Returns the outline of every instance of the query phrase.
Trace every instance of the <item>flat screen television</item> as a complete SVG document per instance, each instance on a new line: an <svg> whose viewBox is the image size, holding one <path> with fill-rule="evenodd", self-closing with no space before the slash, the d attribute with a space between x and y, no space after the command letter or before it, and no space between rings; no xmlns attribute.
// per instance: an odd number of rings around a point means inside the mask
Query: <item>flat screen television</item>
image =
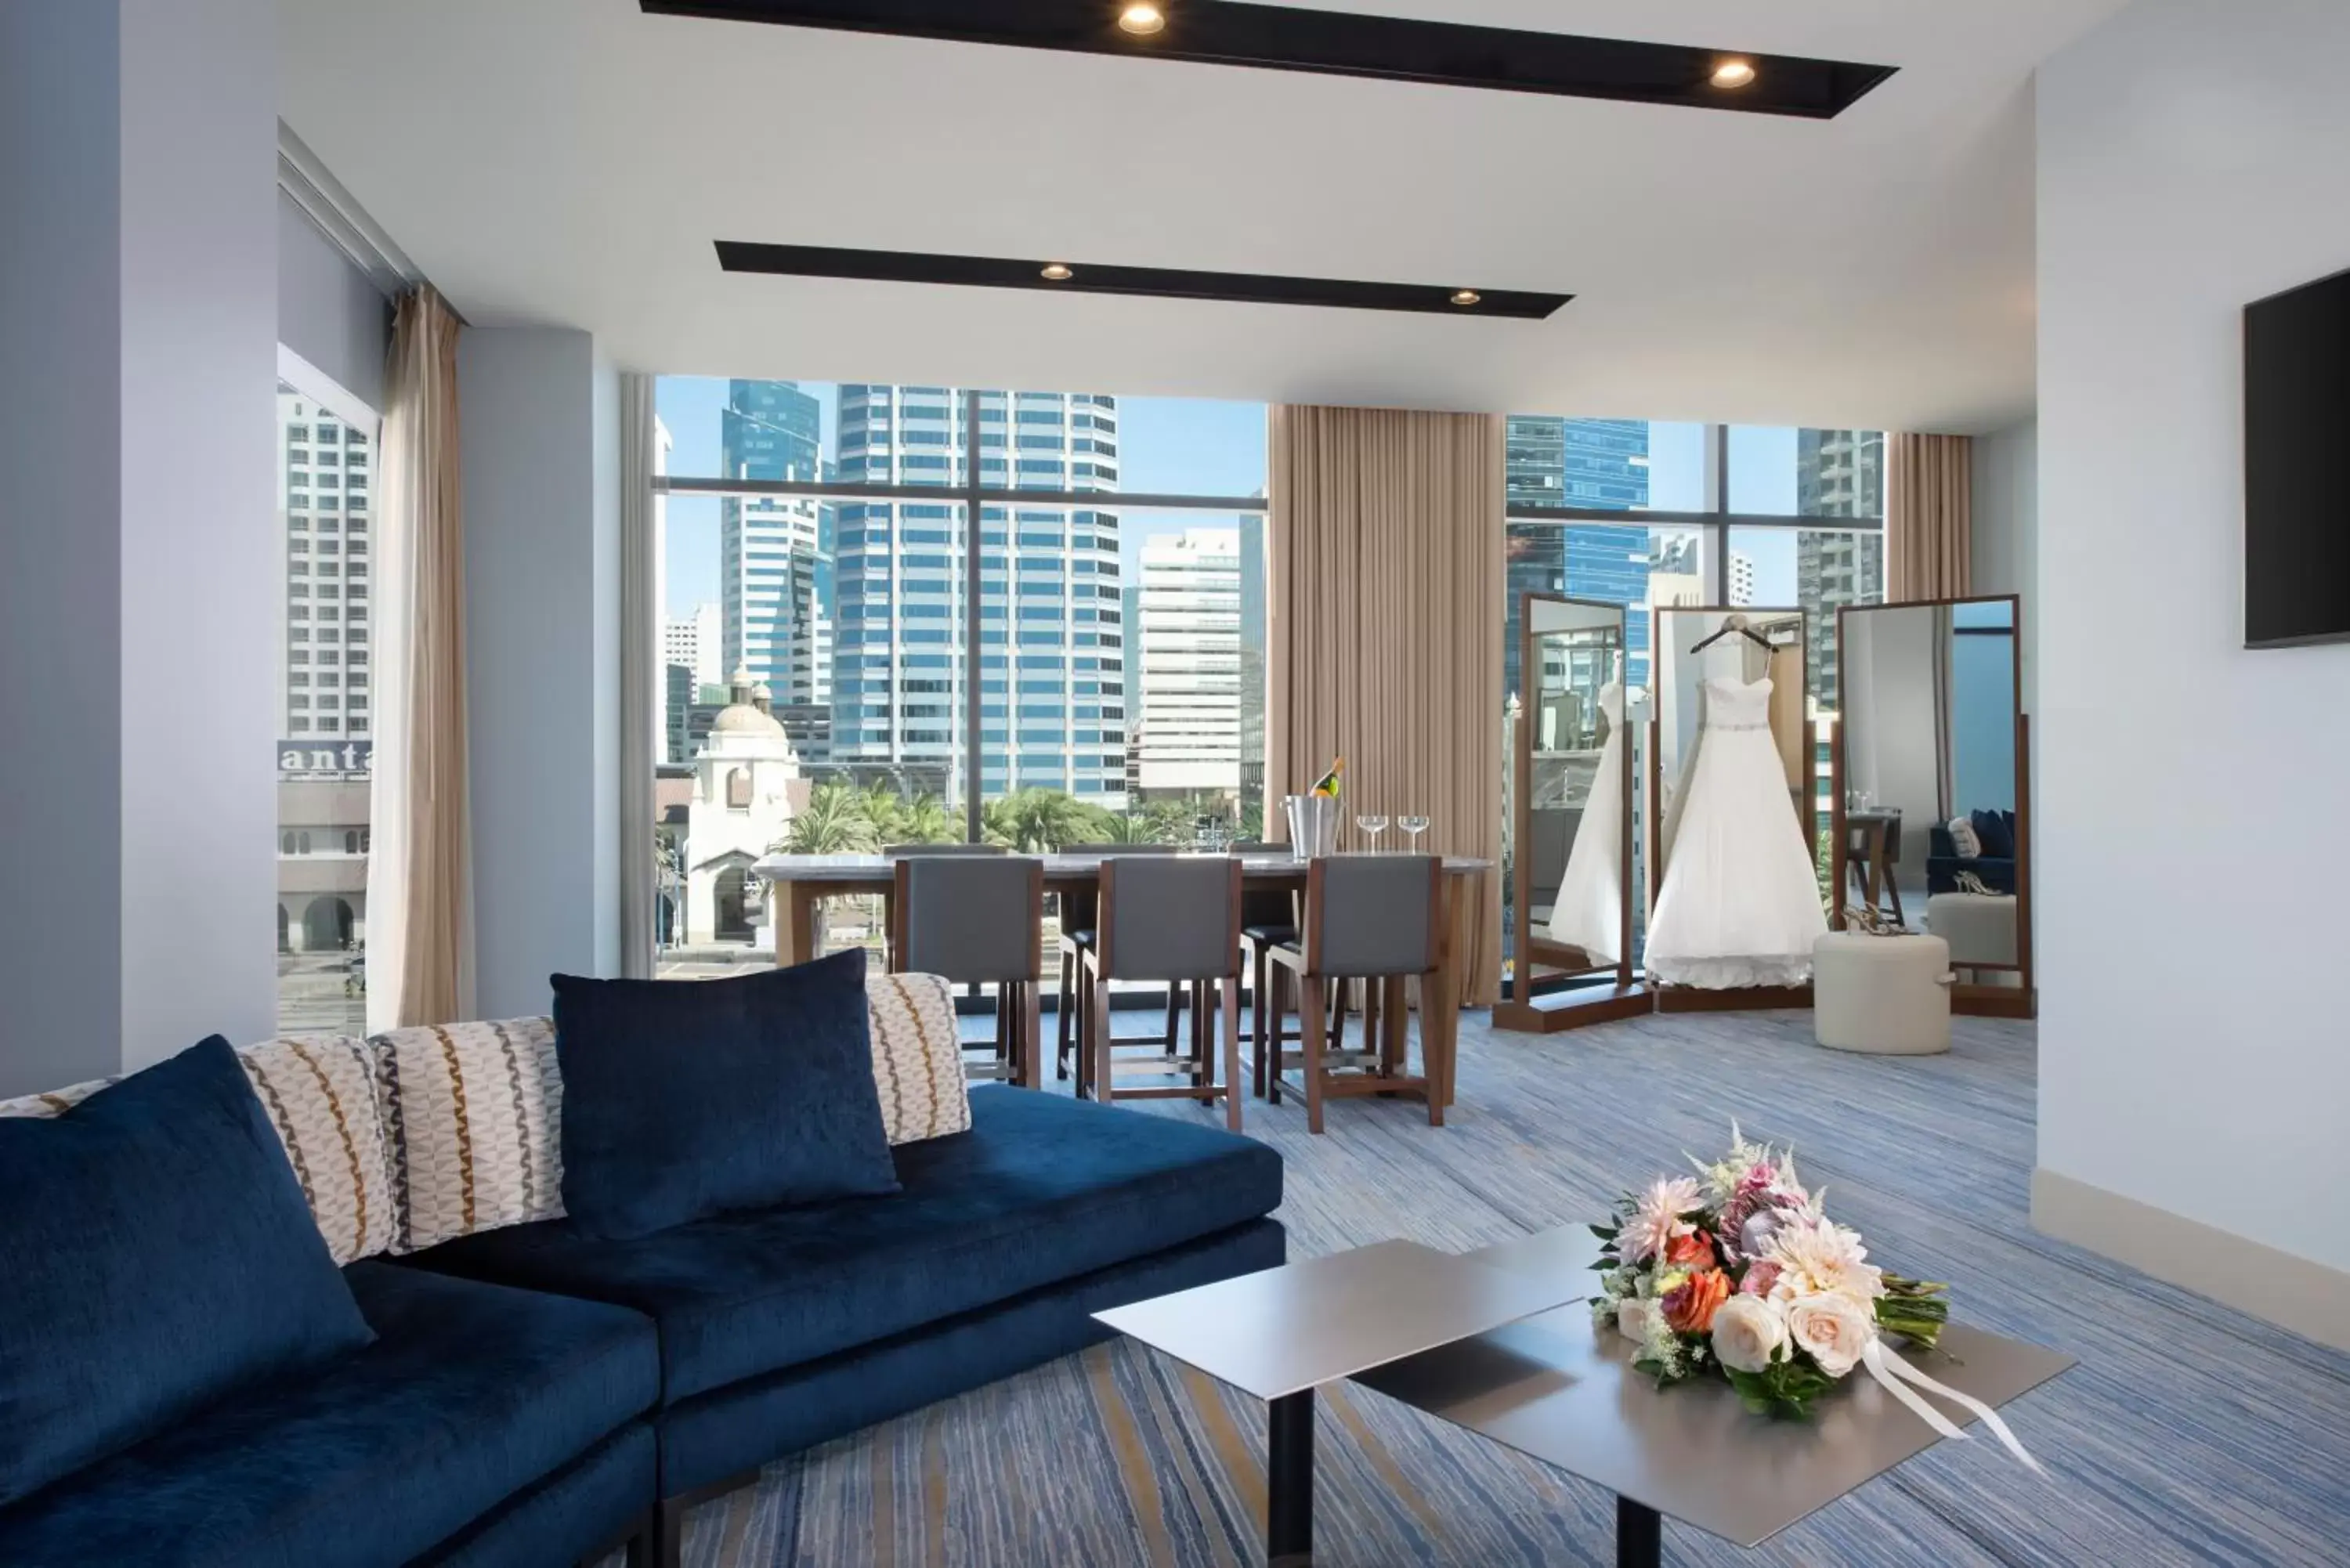
<svg viewBox="0 0 2350 1568"><path fill-rule="evenodd" d="M2245 640L2249 648L2278 648L2350 639L2350 271L2258 301L2245 310Z"/></svg>

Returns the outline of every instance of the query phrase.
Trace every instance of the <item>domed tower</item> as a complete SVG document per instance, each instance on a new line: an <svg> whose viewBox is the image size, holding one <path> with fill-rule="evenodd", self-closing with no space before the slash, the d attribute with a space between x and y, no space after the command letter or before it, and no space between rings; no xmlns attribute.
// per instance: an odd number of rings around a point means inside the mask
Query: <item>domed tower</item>
<svg viewBox="0 0 2350 1568"><path fill-rule="evenodd" d="M754 682L747 669L738 669L731 683L730 703L715 716L706 741L694 760L695 776L683 854L688 880L687 938L691 944L753 940L764 913L750 869L785 834L806 791L795 750L782 724L773 716L766 687Z"/></svg>

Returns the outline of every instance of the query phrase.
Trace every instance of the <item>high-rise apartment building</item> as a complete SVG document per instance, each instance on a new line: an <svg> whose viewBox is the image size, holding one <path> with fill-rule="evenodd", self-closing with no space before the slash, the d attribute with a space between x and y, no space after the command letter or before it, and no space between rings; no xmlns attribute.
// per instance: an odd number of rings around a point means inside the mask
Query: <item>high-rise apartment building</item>
<svg viewBox="0 0 2350 1568"><path fill-rule="evenodd" d="M980 519L981 788L991 798L1035 786L1060 790L1116 810L1126 803L1126 641L1120 589L1118 514L1104 509L989 505ZM832 760L868 776L896 776L960 801L965 793L965 556L971 528L959 502L838 504L836 548L837 628L832 679ZM980 394L981 479L992 486L1115 493L1118 483L1116 400L1102 395L993 391ZM840 481L951 486L964 483L965 410L962 394L946 388L846 384L839 389L837 477Z"/></svg>
<svg viewBox="0 0 2350 1568"><path fill-rule="evenodd" d="M723 622L720 605L707 602L697 605L690 617L667 620L663 629L662 665L685 667L693 688L723 684L729 675L723 663L724 642Z"/></svg>
<svg viewBox="0 0 2350 1568"><path fill-rule="evenodd" d="M1505 423L1506 504L1512 509L1567 507L1631 511L1648 503L1648 423L1640 421L1571 420L1543 416L1510 416ZM1519 596L1530 590L1559 593L1632 606L1646 603L1650 548L1646 530L1606 525L1569 524L1560 528L1513 528L1507 547L1506 587L1513 626ZM1627 617L1627 679L1636 685L1646 681L1648 670L1648 628L1645 617ZM1504 649L1504 691L1520 691L1520 650L1513 634Z"/></svg>
<svg viewBox="0 0 2350 1568"><path fill-rule="evenodd" d="M1244 810L1250 802L1263 803L1265 793L1267 662L1268 630L1266 581L1268 565L1263 513L1245 513L1239 517L1237 529L1241 560L1241 638L1240 715L1241 799Z"/></svg>
<svg viewBox="0 0 2350 1568"><path fill-rule="evenodd" d="M1223 526L1155 536L1144 543L1140 563L1139 626L1128 630L1138 646L1141 674L1141 710L1138 783L1146 795L1212 794L1237 798L1241 785L1243 660L1243 560L1239 530Z"/></svg>
<svg viewBox="0 0 2350 1568"><path fill-rule="evenodd" d="M285 521L286 630L280 673L281 736L296 742L372 741L369 643L370 432L352 427L307 397L282 386L278 394L281 511Z"/></svg>
<svg viewBox="0 0 2350 1568"><path fill-rule="evenodd" d="M1835 713L1839 702L1835 633L1836 609L1843 605L1882 602L1885 578L1884 536L1881 530L1846 532L1808 529L1798 532L1796 572L1798 600L1807 618L1807 674L1817 711ZM1884 437L1882 431L1804 429L1797 437L1798 510L1806 514L1881 519L1884 507Z"/></svg>
<svg viewBox="0 0 2350 1568"><path fill-rule="evenodd" d="M1731 551L1729 559L1730 591L1728 603L1732 607L1752 606L1755 602L1756 578L1756 564L1752 556L1742 552Z"/></svg>
<svg viewBox="0 0 2350 1568"><path fill-rule="evenodd" d="M727 497L721 502L721 681L741 670L771 690L777 703L813 704L830 701L833 625L830 504L797 496ZM820 406L816 399L791 382L735 379L729 384L729 400L722 414L722 462L727 478L813 483L822 479Z"/></svg>

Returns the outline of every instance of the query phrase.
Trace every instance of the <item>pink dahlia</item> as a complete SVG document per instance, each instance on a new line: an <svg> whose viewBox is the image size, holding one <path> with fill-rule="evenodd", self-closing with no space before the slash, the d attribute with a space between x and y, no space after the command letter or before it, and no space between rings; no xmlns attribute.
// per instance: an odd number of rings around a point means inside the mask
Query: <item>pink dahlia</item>
<svg viewBox="0 0 2350 1568"><path fill-rule="evenodd" d="M1621 1259L1629 1265L1661 1257L1675 1237L1690 1233L1694 1228L1680 1218L1702 1207L1699 1184L1692 1178L1659 1179L1638 1199L1632 1217L1623 1227L1618 1240Z"/></svg>

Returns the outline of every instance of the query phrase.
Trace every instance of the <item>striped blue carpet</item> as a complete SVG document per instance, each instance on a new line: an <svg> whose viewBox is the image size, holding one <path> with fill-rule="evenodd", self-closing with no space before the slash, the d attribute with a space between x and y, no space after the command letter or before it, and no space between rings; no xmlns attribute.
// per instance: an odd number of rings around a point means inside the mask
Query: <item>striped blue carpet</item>
<svg viewBox="0 0 2350 1568"><path fill-rule="evenodd" d="M2010 1408L2011 1422L2052 1473L2037 1481L1987 1443L1940 1446L1750 1553L1669 1522L1665 1559L1679 1564L2350 1564L2350 1359L2032 1231L2025 1214L2033 1145L2034 1036L2031 1024L1961 1019L1947 1058L1855 1058L1815 1049L1806 1013L1654 1017L1545 1039L1489 1033L1478 1015L1463 1021L1459 1106L1440 1131L1405 1102L1339 1101L1321 1138L1305 1136L1301 1107L1249 1103L1249 1129L1285 1156L1293 1257L1396 1236L1457 1250L1596 1214L1619 1188L1720 1145L1734 1115L1752 1137L1795 1144L1804 1172L1890 1268L1950 1282L1963 1321L2070 1351L2083 1365ZM1160 1356L1121 1344L1101 1347L768 1468L757 1484L696 1511L686 1548L690 1568L947 1564L1242 1564L1263 1561L1263 1407ZM1316 1563L1500 1565L1612 1563L1612 1500L1596 1489L1366 1391L1328 1390L1317 1435ZM1157 1114L1211 1117L1218 1113L1160 1101Z"/></svg>

